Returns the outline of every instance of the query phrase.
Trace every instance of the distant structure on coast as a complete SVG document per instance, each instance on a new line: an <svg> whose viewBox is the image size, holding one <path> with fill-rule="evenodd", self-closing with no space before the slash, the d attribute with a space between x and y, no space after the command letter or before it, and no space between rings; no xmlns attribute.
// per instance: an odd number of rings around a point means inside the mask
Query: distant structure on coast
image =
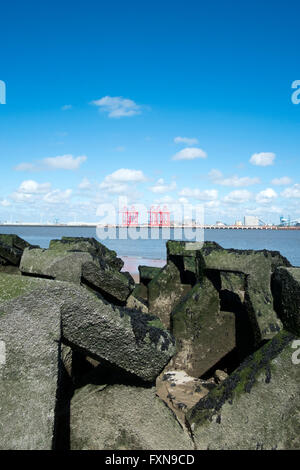
<svg viewBox="0 0 300 470"><path fill-rule="evenodd" d="M133 205L131 208L132 209L128 209L125 205L122 211L119 212L122 214L122 226L128 227L129 226L138 226L139 224L139 213L135 208Z"/></svg>
<svg viewBox="0 0 300 470"><path fill-rule="evenodd" d="M244 226L258 226L260 225L259 220L259 218L255 216L247 215L248 216L244 216Z"/></svg>
<svg viewBox="0 0 300 470"><path fill-rule="evenodd" d="M149 226L152 227L170 227L170 212L166 206L161 210L160 206L156 206L158 207L152 206L150 210L149 212L148 210L149 218Z"/></svg>

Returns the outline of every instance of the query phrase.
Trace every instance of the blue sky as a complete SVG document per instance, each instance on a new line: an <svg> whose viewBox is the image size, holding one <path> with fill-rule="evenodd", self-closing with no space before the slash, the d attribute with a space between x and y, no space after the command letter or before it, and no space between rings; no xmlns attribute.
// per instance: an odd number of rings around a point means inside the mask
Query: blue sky
<svg viewBox="0 0 300 470"><path fill-rule="evenodd" d="M52 1L5 2L2 6L0 79L6 83L6 104L0 104L0 159L1 163L0 220L48 221L95 221L98 204L116 202L119 196L128 197L128 203L159 204L191 203L204 205L206 222L213 223L217 220L232 222L252 213L267 222L278 222L280 214L300 220L300 162L299 158L300 128L300 105L292 102L292 95L299 87L292 89L293 82L300 79L300 7L298 2L250 1L154 1L149 2L93 1L84 2Z"/></svg>

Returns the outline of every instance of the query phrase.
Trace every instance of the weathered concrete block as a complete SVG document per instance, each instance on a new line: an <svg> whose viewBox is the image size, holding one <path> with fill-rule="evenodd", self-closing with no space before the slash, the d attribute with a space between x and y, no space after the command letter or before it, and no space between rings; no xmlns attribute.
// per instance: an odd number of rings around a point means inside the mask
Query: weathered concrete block
<svg viewBox="0 0 300 470"><path fill-rule="evenodd" d="M202 272L198 270L200 264L195 260L198 256L199 247L199 243L195 243L182 241L176 241L170 240L166 243L167 251L167 263L171 262L175 263L181 272L184 277L192 279L194 283L202 277ZM192 249L194 245L195 249Z"/></svg>
<svg viewBox="0 0 300 470"><path fill-rule="evenodd" d="M63 302L61 307L63 336L68 343L79 348L88 355L100 360L103 359L147 381L154 381L164 367L175 353L175 341L167 330L162 329L163 326L157 318L137 311L110 305L81 288L74 286L68 288L68 292L63 295L64 300L68 295L68 300ZM59 289L57 292L61 298L62 293ZM52 288L52 295L57 294Z"/></svg>
<svg viewBox="0 0 300 470"><path fill-rule="evenodd" d="M109 265L113 268L119 271L123 268L124 262L119 258L117 256L115 251L109 249L105 246L93 238L75 237L62 237L62 240L53 240L50 242L49 249L57 251L78 251L87 252L94 256L103 260Z"/></svg>
<svg viewBox="0 0 300 470"><path fill-rule="evenodd" d="M12 234L0 234L0 265L9 266L13 266L18 267L23 253L24 249L33 246L21 238L16 235Z"/></svg>
<svg viewBox="0 0 300 470"><path fill-rule="evenodd" d="M92 261L82 263L82 270L81 275L82 281L92 288L101 293L107 300L111 300L113 303L117 302L121 304L125 304L127 299L133 291L135 284L134 280L129 273L121 273L114 269L109 265L104 262L96 263Z"/></svg>
<svg viewBox="0 0 300 470"><path fill-rule="evenodd" d="M194 448L193 443L186 431L181 427L171 410L157 397L155 387L147 388L122 385L107 386L103 385L89 385L77 391L72 400L71 409L71 450L190 450Z"/></svg>
<svg viewBox="0 0 300 470"><path fill-rule="evenodd" d="M272 288L274 299L274 304L275 308L278 313L285 328L300 337L300 268L285 268L277 268L274 273L272 279Z"/></svg>
<svg viewBox="0 0 300 470"><path fill-rule="evenodd" d="M1 241L0 242L0 265L8 265L19 266L22 254L22 251L13 247L7 245Z"/></svg>
<svg viewBox="0 0 300 470"><path fill-rule="evenodd" d="M273 299L271 289L271 274L278 266L291 266L287 259L278 252L265 250L246 250L224 249L218 245L210 243L204 243L203 248L197 252L198 271L205 270L208 276L210 271L228 271L234 273L242 273L246 275L245 304L249 317L251 321L256 344L260 344L263 340L270 339L280 331L282 324L273 307Z"/></svg>
<svg viewBox="0 0 300 470"><path fill-rule="evenodd" d="M219 296L218 292L209 279L205 279L200 283L195 285L191 291L186 295L174 309L171 316L171 330L176 339L178 352L171 361L171 367L181 370L185 370L189 375L196 377L200 377L226 355L234 349L236 345L235 314L232 312L221 312Z"/></svg>
<svg viewBox="0 0 300 470"><path fill-rule="evenodd" d="M282 331L269 342L249 358L219 386L202 399L187 414L187 420L192 430L197 450L212 449L238 450L273 449L300 449L300 439L299 433L300 425L300 366L292 363L292 356L295 351L292 347L295 337L289 333Z"/></svg>
<svg viewBox="0 0 300 470"><path fill-rule="evenodd" d="M146 302L143 302L143 300L136 297L132 294L128 297L126 304L126 307L130 309L132 309L140 311L143 313L149 313L149 310Z"/></svg>
<svg viewBox="0 0 300 470"><path fill-rule="evenodd" d="M24 251L25 248L32 246L34 246L21 238L17 235L13 234L0 234L0 242L4 243L6 245L21 251Z"/></svg>
<svg viewBox="0 0 300 470"><path fill-rule="evenodd" d="M60 385L60 311L59 307L43 298L37 298L30 290L39 289L52 281L24 279L20 277L0 274L0 340L5 349L5 356L0 365L0 450L51 450L55 442L55 423L58 389Z"/></svg>
<svg viewBox="0 0 300 470"><path fill-rule="evenodd" d="M20 265L20 271L24 274L49 278L69 282L80 283L82 274L82 264L89 262L94 262L93 256L87 252L81 252L63 251L40 249L27 249L24 250Z"/></svg>
<svg viewBox="0 0 300 470"><path fill-rule="evenodd" d="M146 286L150 283L149 282L153 279L161 272L161 268L157 267L152 267L140 265L138 268L139 272L140 279L140 283Z"/></svg>
<svg viewBox="0 0 300 470"><path fill-rule="evenodd" d="M149 313L158 316L166 328L170 328L170 316L173 309L183 295L191 289L191 285L185 285L181 283L181 279L180 272L176 265L171 260L161 271L148 285L148 299Z"/></svg>

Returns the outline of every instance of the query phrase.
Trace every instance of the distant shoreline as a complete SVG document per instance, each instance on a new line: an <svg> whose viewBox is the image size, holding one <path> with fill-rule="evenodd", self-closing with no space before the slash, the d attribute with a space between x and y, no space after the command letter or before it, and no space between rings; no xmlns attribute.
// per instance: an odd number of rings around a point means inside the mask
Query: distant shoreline
<svg viewBox="0 0 300 470"><path fill-rule="evenodd" d="M278 226L274 225L262 226L250 226L228 225L187 225L156 226L144 225L134 225L130 226L116 225L111 225L105 226L94 223L76 224L49 224L27 223L12 223L10 224L0 224L0 228L3 227L40 227L47 228L51 227L60 228L95 228L97 227L106 229L113 228L119 228L117 229L126 228L144 228L177 229L182 229L186 228L193 229L216 230L280 230L300 230L300 226Z"/></svg>

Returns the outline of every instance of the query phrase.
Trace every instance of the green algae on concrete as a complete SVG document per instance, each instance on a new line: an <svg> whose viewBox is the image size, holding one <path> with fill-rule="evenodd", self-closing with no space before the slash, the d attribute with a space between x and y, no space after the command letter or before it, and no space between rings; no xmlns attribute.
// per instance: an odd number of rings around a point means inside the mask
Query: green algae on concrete
<svg viewBox="0 0 300 470"><path fill-rule="evenodd" d="M190 376L199 377L204 374L220 360L235 348L236 344L235 335L235 316L233 312L221 312L219 294L209 279L205 279L200 283L195 285L192 289L179 303L172 312L171 317L171 330L177 342L177 353L171 361L173 368L180 370L185 370Z"/></svg>
<svg viewBox="0 0 300 470"><path fill-rule="evenodd" d="M282 324L273 307L273 299L271 289L271 274L278 266L291 266L288 260L277 251L259 250L246 250L224 249L216 244L204 243L203 248L198 251L198 256L197 260L201 267L205 266L205 271L208 275L210 271L225 271L242 273L246 275L245 304L252 326L256 344L259 345L264 340L270 339L278 333L282 328Z"/></svg>
<svg viewBox="0 0 300 470"><path fill-rule="evenodd" d="M173 413L156 394L156 388L121 384L116 384L104 387L90 384L76 391L71 401L71 446L72 450L148 450L193 450L194 446L191 438L179 423Z"/></svg>
<svg viewBox="0 0 300 470"><path fill-rule="evenodd" d="M62 251L78 251L87 252L96 257L102 259L112 267L119 271L124 267L124 263L117 255L115 251L109 249L94 238L74 237L62 237L62 240L52 240L49 246L49 250Z"/></svg>
<svg viewBox="0 0 300 470"><path fill-rule="evenodd" d="M0 273L0 302L10 301L11 300L26 294L34 290L38 290L44 286L46 282L52 282L41 279L21 276L17 276L10 274Z"/></svg>
<svg viewBox="0 0 300 470"><path fill-rule="evenodd" d="M153 267L141 265L138 267L140 279L140 283L146 286L147 286L149 282L153 279L160 273L161 269L162 268L157 267Z"/></svg>
<svg viewBox="0 0 300 470"><path fill-rule="evenodd" d="M63 281L79 283L81 282L82 267L83 263L93 261L94 260L91 254L87 252L62 251L41 249L27 249L24 250L20 265L20 271L24 274L49 278Z"/></svg>
<svg viewBox="0 0 300 470"><path fill-rule="evenodd" d="M300 336L300 268L277 268L272 277L272 288L274 299L274 306L284 326L284 328L291 332Z"/></svg>
<svg viewBox="0 0 300 470"><path fill-rule="evenodd" d="M87 283L88 286L104 295L102 296L113 303L118 303L125 306L126 301L134 289L135 283L133 277L128 273L122 273L113 268L108 264L102 261L98 264L92 261L82 263L81 280L82 278L82 282Z"/></svg>
<svg viewBox="0 0 300 470"><path fill-rule="evenodd" d="M299 429L300 423L300 367L292 363L292 355L294 351L292 347L295 336L283 330L259 350L244 361L225 381L197 403L187 414L187 420L192 430L197 449L201 450L206 449L295 449L300 447Z"/></svg>
<svg viewBox="0 0 300 470"><path fill-rule="evenodd" d="M60 344L61 324L60 311L57 305L38 295L43 285L52 281L25 279L17 276L0 274L0 311L5 314L0 316L0 340L6 345L6 362L0 366L0 449L27 450L52 450L55 439L55 428L56 408L58 401L58 390L60 386Z"/></svg>
<svg viewBox="0 0 300 470"><path fill-rule="evenodd" d="M21 238L17 235L13 234L0 234L0 241L6 245L17 249L22 251L26 248L32 246L31 244Z"/></svg>
<svg viewBox="0 0 300 470"><path fill-rule="evenodd" d="M6 314L9 308L13 313L15 301L19 304L19 310L23 305L33 305L41 303L45 308L55 306L60 309L61 319L62 336L68 344L100 360L102 359L147 381L154 381L175 352L175 341L168 331L161 328L161 324L156 317L125 308L113 306L90 293L85 288L75 284L58 281L0 274L0 311Z"/></svg>
<svg viewBox="0 0 300 470"><path fill-rule="evenodd" d="M8 265L19 266L22 254L22 251L8 245L7 245L1 241L0 242L0 264L3 265Z"/></svg>
<svg viewBox="0 0 300 470"><path fill-rule="evenodd" d="M149 282L148 287L148 299L149 313L158 316L167 329L170 327L170 318L171 312L181 297L191 289L191 286L182 284L181 281L180 271L173 262L169 261L167 265L158 273L156 277Z"/></svg>
<svg viewBox="0 0 300 470"><path fill-rule="evenodd" d="M12 234L0 234L0 265L13 266L18 267L19 266L22 254L25 248L33 246L21 238L16 235Z"/></svg>

